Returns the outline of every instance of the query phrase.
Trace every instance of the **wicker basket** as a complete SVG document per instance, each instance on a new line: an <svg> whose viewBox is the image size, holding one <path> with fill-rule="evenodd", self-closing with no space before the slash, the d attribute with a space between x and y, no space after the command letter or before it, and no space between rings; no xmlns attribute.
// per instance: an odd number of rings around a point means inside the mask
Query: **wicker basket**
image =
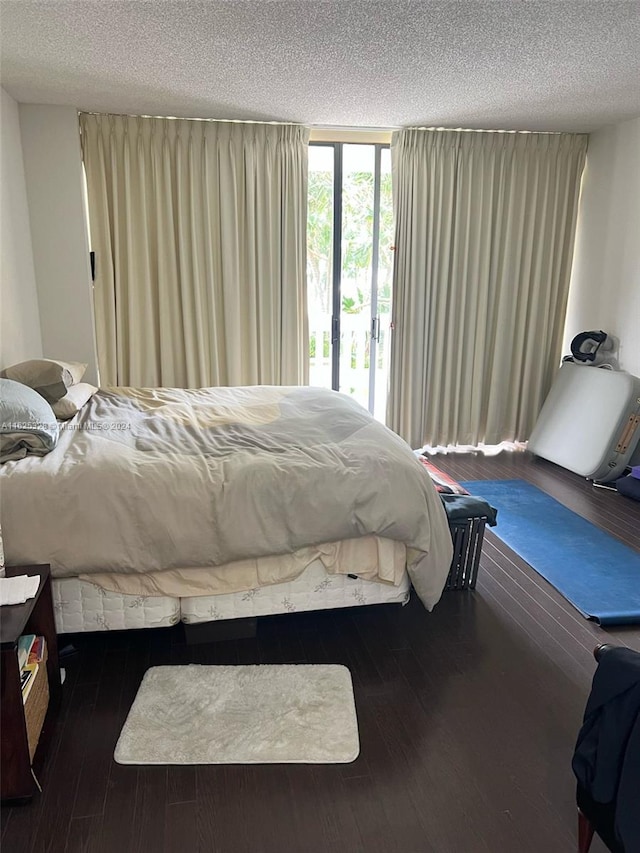
<svg viewBox="0 0 640 853"><path fill-rule="evenodd" d="M454 554L445 589L461 590L475 588L483 541L486 518L471 518L465 520L449 522L453 542Z"/></svg>
<svg viewBox="0 0 640 853"><path fill-rule="evenodd" d="M27 732L30 760L33 761L49 703L49 693L48 676L46 664L47 658L47 650L45 644L43 658L39 665L34 681L24 706L24 710Z"/></svg>

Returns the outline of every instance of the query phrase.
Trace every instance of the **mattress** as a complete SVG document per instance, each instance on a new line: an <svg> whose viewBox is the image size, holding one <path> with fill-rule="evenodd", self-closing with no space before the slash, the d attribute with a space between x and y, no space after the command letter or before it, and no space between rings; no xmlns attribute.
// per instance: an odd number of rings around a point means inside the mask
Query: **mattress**
<svg viewBox="0 0 640 853"><path fill-rule="evenodd" d="M293 581L261 587L238 593L180 598L165 596L137 596L106 590L92 583L76 578L53 579L52 588L55 620L57 633L71 633L166 627L174 625L181 620L189 624L219 620L292 612L387 603L406 603L409 598L410 583L406 572L398 586L364 580L351 575L328 574L319 560L315 560Z"/></svg>
<svg viewBox="0 0 640 853"><path fill-rule="evenodd" d="M181 620L189 624L210 621L248 617L289 612L329 609L381 603L406 603L409 598L409 578L406 572L398 586L361 579L353 575L328 574L319 560L315 560L302 574L292 581L257 588L241 593L201 596L181 599Z"/></svg>
<svg viewBox="0 0 640 853"><path fill-rule="evenodd" d="M180 622L180 599L163 596L138 596L109 592L91 583L74 578L54 579L52 583L52 598L57 633L70 633L160 627L167 627Z"/></svg>

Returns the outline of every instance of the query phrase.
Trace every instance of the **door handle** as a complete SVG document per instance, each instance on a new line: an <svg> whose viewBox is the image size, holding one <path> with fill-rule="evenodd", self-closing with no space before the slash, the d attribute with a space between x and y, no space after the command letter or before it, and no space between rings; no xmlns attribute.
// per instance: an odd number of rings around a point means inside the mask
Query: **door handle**
<svg viewBox="0 0 640 853"><path fill-rule="evenodd" d="M380 320L379 315L372 318L371 327L371 338L377 342L379 342L380 336Z"/></svg>
<svg viewBox="0 0 640 853"><path fill-rule="evenodd" d="M332 344L335 343L339 340L339 317L334 315L332 318L331 341Z"/></svg>

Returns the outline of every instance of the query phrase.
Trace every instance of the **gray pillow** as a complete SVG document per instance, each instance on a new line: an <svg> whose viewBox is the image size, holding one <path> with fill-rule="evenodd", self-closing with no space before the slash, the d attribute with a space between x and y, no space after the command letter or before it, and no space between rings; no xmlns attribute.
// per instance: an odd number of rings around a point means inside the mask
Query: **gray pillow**
<svg viewBox="0 0 640 853"><path fill-rule="evenodd" d="M69 388L80 382L86 370L87 364L47 359L34 359L10 366L1 372L0 376L24 384L35 390L49 402L53 404L65 396Z"/></svg>
<svg viewBox="0 0 640 853"><path fill-rule="evenodd" d="M28 454L42 456L53 450L57 443L59 431L59 427L52 409L39 393L27 386L12 380L0 378L0 463L25 457Z"/></svg>

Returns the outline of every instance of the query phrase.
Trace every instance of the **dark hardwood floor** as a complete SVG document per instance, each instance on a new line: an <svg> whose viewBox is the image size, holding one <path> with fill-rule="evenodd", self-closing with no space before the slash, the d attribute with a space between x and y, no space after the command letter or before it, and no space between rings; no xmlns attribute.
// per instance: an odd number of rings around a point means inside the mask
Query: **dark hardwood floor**
<svg viewBox="0 0 640 853"><path fill-rule="evenodd" d="M640 628L605 631L588 622L492 534L487 534L477 590L473 593L448 592L431 615L414 598L407 607L383 606L260 619L257 639L187 646L181 629L69 636L80 652L69 664L60 716L41 778L43 792L28 806L2 809L2 853L213 851L220 853L357 853L564 853L576 850L574 788L570 759L594 668L592 652L597 642L610 641L640 649ZM152 665L192 663L341 662L351 667L361 736L361 756L351 765L323 766L131 767L112 762L114 745L145 670ZM497 457L441 456L436 463L459 479L525 478L622 540L640 549L640 505L613 493L596 490L576 476L522 454L502 454ZM604 849L597 840L591 849L596 853Z"/></svg>

